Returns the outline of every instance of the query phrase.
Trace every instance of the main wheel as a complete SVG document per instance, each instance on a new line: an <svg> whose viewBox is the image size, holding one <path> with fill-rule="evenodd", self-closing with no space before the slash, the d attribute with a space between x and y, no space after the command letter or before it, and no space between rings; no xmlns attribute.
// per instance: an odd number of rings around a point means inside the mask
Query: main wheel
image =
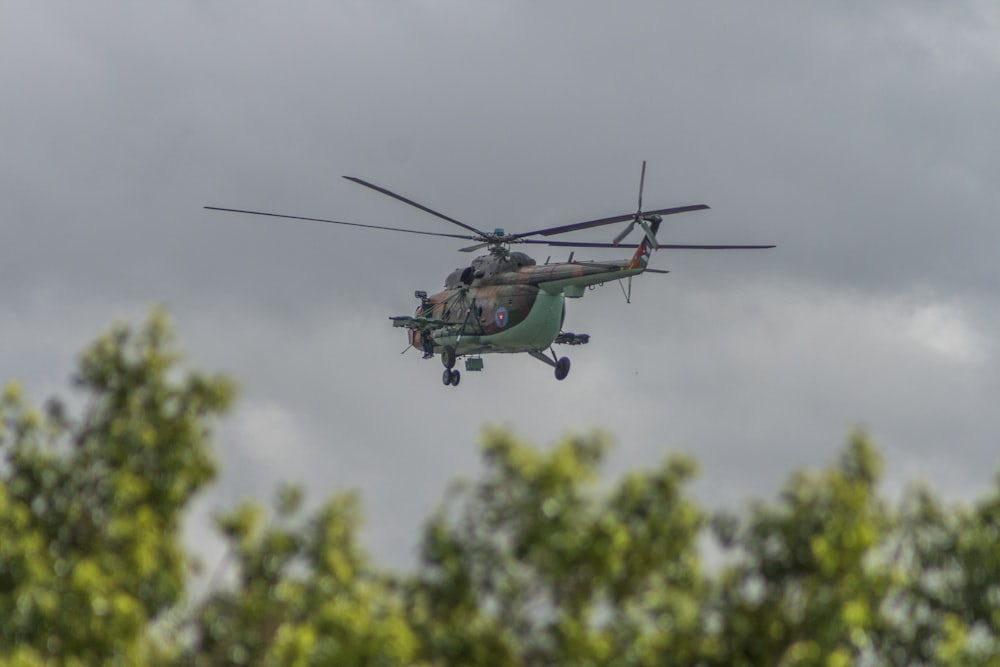
<svg viewBox="0 0 1000 667"><path fill-rule="evenodd" d="M555 378L560 381L566 378L570 370L570 360L566 357L562 357L556 362L555 369Z"/></svg>
<svg viewBox="0 0 1000 667"><path fill-rule="evenodd" d="M446 369L452 369L456 362L456 349L452 346L448 345L443 347L441 354L441 359L443 364Z"/></svg>
<svg viewBox="0 0 1000 667"><path fill-rule="evenodd" d="M452 385L452 371L449 369L445 369L442 375L442 383L446 386Z"/></svg>

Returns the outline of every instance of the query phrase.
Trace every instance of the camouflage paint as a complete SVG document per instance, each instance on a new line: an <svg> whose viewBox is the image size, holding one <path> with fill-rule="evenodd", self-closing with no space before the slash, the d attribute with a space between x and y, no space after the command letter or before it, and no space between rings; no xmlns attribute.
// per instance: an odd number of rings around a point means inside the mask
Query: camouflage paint
<svg viewBox="0 0 1000 667"><path fill-rule="evenodd" d="M430 332L436 353L445 345L454 345L458 354L505 353L547 350L559 335L565 315L565 297L582 296L582 288L643 273L645 266L639 259L648 256L650 249L641 245L631 261L595 262L571 262L540 265L523 253L477 257L467 269L457 269L448 276L445 290L429 297L416 311L416 317L444 321L453 324L437 327ZM409 332L410 344L423 351L420 328L412 327Z"/></svg>

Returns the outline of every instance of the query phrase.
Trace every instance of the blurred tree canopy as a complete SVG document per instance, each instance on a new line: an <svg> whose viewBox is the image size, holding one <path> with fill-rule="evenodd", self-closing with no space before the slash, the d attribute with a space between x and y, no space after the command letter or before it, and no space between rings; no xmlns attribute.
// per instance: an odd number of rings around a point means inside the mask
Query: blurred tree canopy
<svg viewBox="0 0 1000 667"><path fill-rule="evenodd" d="M30 407L14 384L0 398L0 660L1 665L424 665L428 666L525 665L1000 665L1000 484L971 506L945 503L924 486L913 486L894 503L879 493L882 460L867 436L858 431L826 470L794 473L774 499L758 501L738 512L712 512L699 505L687 488L697 469L690 457L668 455L660 465L608 481L599 477L610 439L599 433L567 437L551 448L535 448L502 429L483 433L483 471L477 480L456 482L425 526L414 571L394 572L380 568L358 542L362 504L354 493L336 493L309 516L302 511L302 492L296 486L280 486L271 513L250 502L216 516L216 528L228 545L228 577L196 600L189 594L192 558L178 531L188 502L215 477L210 429L234 401L231 380L183 369L167 317L157 310L141 328L119 325L84 351L74 381L85 397L78 418L56 399L40 410Z"/></svg>

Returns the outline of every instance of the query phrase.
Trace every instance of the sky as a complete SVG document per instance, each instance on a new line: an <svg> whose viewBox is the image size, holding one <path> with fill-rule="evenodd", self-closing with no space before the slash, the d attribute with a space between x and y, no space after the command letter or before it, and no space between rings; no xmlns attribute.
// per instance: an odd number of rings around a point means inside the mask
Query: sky
<svg viewBox="0 0 1000 667"><path fill-rule="evenodd" d="M886 456L889 493L922 478L951 499L969 499L989 488L998 469L1000 282L1000 194L1000 8L987 0L804 3L788 1L486 2L370 0L264 2L227 0L141 3L10 0L0 4L0 245L2 382L17 378L36 401L67 394L77 353L117 319L141 323L155 303L169 309L190 364L236 377L242 389L238 405L215 430L222 477L194 506L186 534L195 549L218 559L208 516L245 498L269 503L280 482L302 482L312 504L339 490L360 490L367 513L365 543L383 564L412 563L422 521L439 505L450 480L479 473L478 441L485 425L503 425L540 446L599 427L616 440L607 478L681 451L699 459L702 474L692 490L708 507L740 508L750 497L772 497L792 469L829 463L855 427L866 428ZM591 344L562 350L574 363L566 381L527 355L486 357L483 373L465 372L459 388L443 387L439 360L423 361L386 318L414 312L413 290L438 291L449 272L468 263L462 241L205 211L208 204L453 234L448 223L340 178L347 175L370 180L479 228L523 231L634 211L643 159L647 209L706 202L712 209L665 219L660 238L672 243L776 243L774 251L657 252L650 265L671 272L636 279L629 304L616 284L568 301L566 330L591 334ZM566 260L566 249L531 246L538 262ZM610 241L617 228L580 232L578 240ZM622 252L580 250L576 258L620 259Z"/></svg>

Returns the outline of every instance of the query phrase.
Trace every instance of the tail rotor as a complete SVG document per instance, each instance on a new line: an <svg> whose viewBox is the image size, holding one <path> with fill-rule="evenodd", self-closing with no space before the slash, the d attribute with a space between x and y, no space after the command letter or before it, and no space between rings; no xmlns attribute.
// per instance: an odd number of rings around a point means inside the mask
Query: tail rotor
<svg viewBox="0 0 1000 667"><path fill-rule="evenodd" d="M631 233L637 224L641 227L646 237L651 245L654 249L659 249L659 244L656 239L655 234L655 227L662 221L662 217L657 214L648 214L644 215L642 211L642 198L644 187L644 182L646 167L645 159L642 164L637 211L625 229L613 239L612 245L617 246ZM650 223L654 225L652 229Z"/></svg>

